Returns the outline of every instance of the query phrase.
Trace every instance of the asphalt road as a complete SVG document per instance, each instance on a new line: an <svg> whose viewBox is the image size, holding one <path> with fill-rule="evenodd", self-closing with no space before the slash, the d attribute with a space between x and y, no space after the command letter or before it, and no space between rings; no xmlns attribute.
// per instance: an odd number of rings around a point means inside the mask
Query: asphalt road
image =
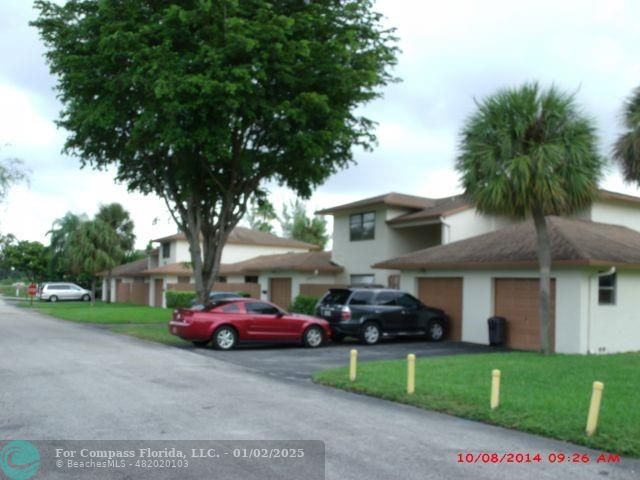
<svg viewBox="0 0 640 480"><path fill-rule="evenodd" d="M146 342L85 326L62 321L0 305L0 439L73 439L220 440L322 440L326 446L326 479L537 479L636 479L640 477L640 461L624 459L620 465L527 464L523 465L473 465L457 463L457 452L539 452L544 456L551 452L584 452L594 456L596 452L565 443L322 387L307 382L283 380L218 357ZM257 477L267 470L246 464L243 470L226 471L222 477L212 470L210 478L243 479ZM308 350L291 350L286 355L304 356ZM103 478L126 478L117 473Z"/></svg>
<svg viewBox="0 0 640 480"><path fill-rule="evenodd" d="M220 351L209 347L201 349L185 343L184 349L236 365L277 378L296 381L311 381L312 374L319 370L348 365L350 349L357 349L359 361L369 361L407 358L407 354L414 353L417 357L494 352L500 350L488 346L451 342L436 343L414 338L401 338L385 340L375 346L366 346L354 340L343 343L333 343L317 349L310 349L292 345L259 345L247 344L231 351Z"/></svg>

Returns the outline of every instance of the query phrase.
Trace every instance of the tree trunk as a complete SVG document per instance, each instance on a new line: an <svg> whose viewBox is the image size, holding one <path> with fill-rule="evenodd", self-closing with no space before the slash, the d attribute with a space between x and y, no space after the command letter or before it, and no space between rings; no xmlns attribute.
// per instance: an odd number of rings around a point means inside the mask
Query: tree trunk
<svg viewBox="0 0 640 480"><path fill-rule="evenodd" d="M91 287L92 296L91 297L91 306L94 306L95 304L96 288L96 277L94 276L92 276Z"/></svg>
<svg viewBox="0 0 640 480"><path fill-rule="evenodd" d="M112 274L112 270L110 269L109 268L108 272L106 290L106 301L109 305L111 302L111 290Z"/></svg>
<svg viewBox="0 0 640 480"><path fill-rule="evenodd" d="M185 232L189 244L198 302L204 305L208 302L208 296L214 284L219 270L222 250L228 236L228 232L224 227L220 225L216 228L202 229L203 222L197 210L197 203L194 207L189 209L186 221L187 230ZM223 206L223 212L219 215L226 217Z"/></svg>
<svg viewBox="0 0 640 480"><path fill-rule="evenodd" d="M551 254L550 241L545 216L540 210L534 210L533 216L537 237L537 248L540 276L539 308L540 330L540 349L543 354L548 354L551 350L550 309L551 261Z"/></svg>

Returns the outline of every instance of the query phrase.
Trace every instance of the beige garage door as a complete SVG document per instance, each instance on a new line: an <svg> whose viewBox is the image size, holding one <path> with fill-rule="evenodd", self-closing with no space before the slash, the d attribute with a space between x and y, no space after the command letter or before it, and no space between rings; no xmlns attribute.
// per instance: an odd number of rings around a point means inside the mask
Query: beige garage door
<svg viewBox="0 0 640 480"><path fill-rule="evenodd" d="M505 278L494 280L495 302L494 314L506 318L508 323L507 334L507 346L518 349L529 350L540 350L539 299L539 279ZM551 296L551 313L550 324L552 340L552 350L554 350L555 340L555 280L552 279L550 292Z"/></svg>
<svg viewBox="0 0 640 480"><path fill-rule="evenodd" d="M418 295L420 300L427 305L444 310L450 316L450 329L448 339L456 341L460 341L462 336L462 291L463 279L457 278L422 278L418 279Z"/></svg>
<svg viewBox="0 0 640 480"><path fill-rule="evenodd" d="M271 302L288 311L291 303L292 285L291 278L270 278L270 298Z"/></svg>

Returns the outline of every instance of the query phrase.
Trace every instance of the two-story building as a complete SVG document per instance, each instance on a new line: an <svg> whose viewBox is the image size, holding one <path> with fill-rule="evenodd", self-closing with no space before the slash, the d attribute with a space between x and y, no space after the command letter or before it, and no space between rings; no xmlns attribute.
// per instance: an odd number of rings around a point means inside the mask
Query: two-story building
<svg viewBox="0 0 640 480"><path fill-rule="evenodd" d="M182 290L193 289L194 281L188 242L184 234L180 233L153 240L160 245L151 252L147 258L116 267L111 271L111 288L107 290L108 272L102 272L103 282L103 300L106 300L107 292L111 292L111 300L158 306L166 306L164 292L170 289ZM250 260L273 256L288 256L294 254L305 254L314 261L307 262L309 268L324 268L324 263L330 262L327 255L319 252L317 245L279 237L275 235L242 227L236 227L230 234L222 252L220 273L213 289L231 291L245 291L254 296L273 298L269 291L271 286L261 287L255 270L243 269L241 263ZM282 285L275 281L273 290L280 290L274 295L278 300L282 300Z"/></svg>

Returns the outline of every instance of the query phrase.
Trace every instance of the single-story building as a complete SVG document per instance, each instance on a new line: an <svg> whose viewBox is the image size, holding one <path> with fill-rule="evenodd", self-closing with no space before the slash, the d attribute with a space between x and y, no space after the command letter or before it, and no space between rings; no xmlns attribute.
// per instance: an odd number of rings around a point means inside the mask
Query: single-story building
<svg viewBox="0 0 640 480"><path fill-rule="evenodd" d="M425 303L445 310L452 318L451 339L484 344L488 343L487 319L495 315L507 318L507 346L518 349L535 350L540 348L538 303L539 295L539 276L535 228L531 220L474 237L414 252L375 264L374 268L400 270L400 288L413 293ZM559 353L607 353L640 350L640 232L622 226L551 216L548 220L552 256L551 323L554 350Z"/></svg>

